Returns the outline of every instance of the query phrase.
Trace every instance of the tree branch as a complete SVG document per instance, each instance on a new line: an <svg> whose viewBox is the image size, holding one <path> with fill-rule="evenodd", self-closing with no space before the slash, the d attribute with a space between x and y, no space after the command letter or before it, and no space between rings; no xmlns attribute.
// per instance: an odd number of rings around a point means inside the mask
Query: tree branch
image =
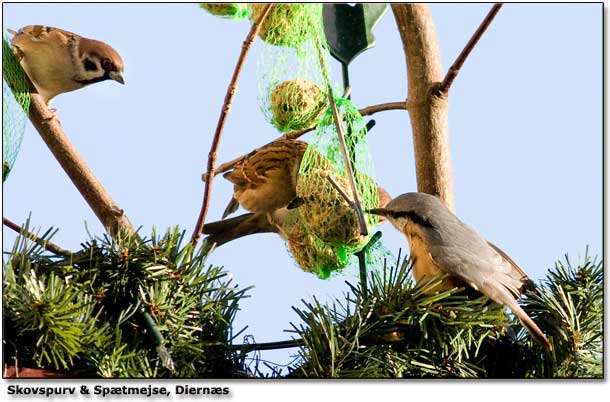
<svg viewBox="0 0 610 402"><path fill-rule="evenodd" d="M32 93L29 111L29 118L59 163L108 232L113 237L120 231L124 230L135 236L136 232L121 208L117 206L74 147L64 132L58 120L37 93Z"/></svg>
<svg viewBox="0 0 610 402"><path fill-rule="evenodd" d="M257 350L273 350L289 348L300 347L306 345L302 339L291 339L293 340L278 341L274 342L260 343L245 344L229 345L229 350L236 350L243 351L247 353Z"/></svg>
<svg viewBox="0 0 610 402"><path fill-rule="evenodd" d="M401 101L399 102L391 102L370 106L359 110L359 113L363 116L368 116L382 111L395 110L407 110L407 101Z"/></svg>
<svg viewBox="0 0 610 402"><path fill-rule="evenodd" d="M201 210L191 238L191 244L196 245L202 234L205 220L209 206L209 202L214 174L214 168L217 156L217 150L226 119L230 110L237 87L238 80L247 54L254 40L260 29L261 24L275 5L271 3L266 5L261 15L253 24L248 35L243 43L241 52L234 70L233 75L228 88L218 121L211 148L208 157L207 172L205 175L205 180L204 192Z"/></svg>
<svg viewBox="0 0 610 402"><path fill-rule="evenodd" d="M72 252L64 249L55 244L48 240L46 240L26 230L25 228L21 227L7 218L3 217L3 224L14 231L22 235L41 246L45 249L56 254L61 255L65 257L70 257L72 254Z"/></svg>
<svg viewBox="0 0 610 402"><path fill-rule="evenodd" d="M454 198L452 184L448 127L448 102L446 94L434 97L434 92L443 77L439 46L431 14L426 4L392 4L392 8L398 27L406 58L408 82L408 109L412 127L418 191L439 196L452 211L454 207Z"/></svg>
<svg viewBox="0 0 610 402"><path fill-rule="evenodd" d="M502 3L496 3L491 9L464 48L448 71L442 83L437 87L436 92L437 90L436 96L447 95L451 85L465 61L495 17L502 7Z"/></svg>

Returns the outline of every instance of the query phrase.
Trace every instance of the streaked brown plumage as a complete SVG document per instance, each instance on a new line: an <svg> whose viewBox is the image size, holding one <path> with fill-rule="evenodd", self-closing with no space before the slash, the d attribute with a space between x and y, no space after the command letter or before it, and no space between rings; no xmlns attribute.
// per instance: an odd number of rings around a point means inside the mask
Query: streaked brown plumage
<svg viewBox="0 0 610 402"><path fill-rule="evenodd" d="M204 225L203 233L209 235L206 239L206 243L208 248L215 244L217 248L221 245L244 236L261 233L278 233L284 240L299 242L299 239L291 239L289 233L291 229L290 225L297 220L299 212L295 209L288 209L284 207L268 213L249 213L241 215L237 217L210 223ZM379 202L380 207L384 207L393 198L382 188L378 186Z"/></svg>
<svg viewBox="0 0 610 402"><path fill-rule="evenodd" d="M47 103L53 98L59 94L75 90L94 83L110 79L123 84L123 61L118 52L104 42L86 38L81 36L61 29L38 25L31 25L21 28L18 32L10 31L14 35L11 41L12 49L37 91Z"/></svg>
<svg viewBox="0 0 610 402"><path fill-rule="evenodd" d="M296 198L296 192L297 176L303 156L307 150L308 144L302 141L287 139L281 139L254 151L223 176L234 185L234 194L223 214L223 218L236 211L239 205L252 212L271 212L286 206ZM322 158L320 163L325 164Z"/></svg>

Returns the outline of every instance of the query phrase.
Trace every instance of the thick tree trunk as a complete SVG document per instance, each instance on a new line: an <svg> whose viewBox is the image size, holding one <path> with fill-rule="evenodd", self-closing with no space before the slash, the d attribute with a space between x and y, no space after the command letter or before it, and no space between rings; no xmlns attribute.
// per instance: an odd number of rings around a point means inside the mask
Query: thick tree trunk
<svg viewBox="0 0 610 402"><path fill-rule="evenodd" d="M452 185L448 123L448 100L446 94L439 96L435 95L436 89L444 77L441 62L440 51L431 14L426 4L392 4L392 9L397 23L406 57L408 86L408 98L407 105L411 121L415 156L418 191L438 196L447 204L450 209L454 211L454 198Z"/></svg>

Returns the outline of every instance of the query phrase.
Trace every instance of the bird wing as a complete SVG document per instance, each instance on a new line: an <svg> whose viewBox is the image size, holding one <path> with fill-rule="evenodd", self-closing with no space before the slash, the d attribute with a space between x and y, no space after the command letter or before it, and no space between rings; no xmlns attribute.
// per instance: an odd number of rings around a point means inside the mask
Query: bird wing
<svg viewBox="0 0 610 402"><path fill-rule="evenodd" d="M517 279L518 278L522 283L521 292L523 292L527 289L534 289L535 287L534 282L529 278L525 272L511 257L507 255L504 251L494 244L488 241L489 246L490 246L502 257L511 265L513 269L512 276Z"/></svg>
<svg viewBox="0 0 610 402"><path fill-rule="evenodd" d="M488 241L488 245L490 246L499 254L509 263L520 278L527 277L527 275L525 272L515 261L496 245Z"/></svg>
<svg viewBox="0 0 610 402"><path fill-rule="evenodd" d="M478 291L489 297L494 301L510 308L530 334L548 350L551 350L551 345L545 335L538 326L527 314L514 299L520 295L521 281L514 278L514 268L511 262L506 260L501 253L496 252L495 247L489 246L484 242L481 248L460 247L452 246L433 246L429 247L432 258L438 263L441 270L459 278ZM476 254L471 250L477 250Z"/></svg>
<svg viewBox="0 0 610 402"><path fill-rule="evenodd" d="M301 141L293 140L278 140L250 153L246 158L236 165L232 171L225 173L224 177L235 185L242 186L256 186L265 182L270 175L277 174L277 170L286 170L290 171L289 163L293 163L298 166L307 147L307 144Z"/></svg>
<svg viewBox="0 0 610 402"><path fill-rule="evenodd" d="M504 257L505 253L496 251L496 247L490 245L478 232L466 225L456 220L455 222L447 223L448 233L452 239L441 238L428 235L426 241L430 254L441 270L462 280L475 289L488 296L498 303L508 304L507 298L512 299L519 297L522 284L521 279L524 273L521 268L515 269L513 260Z"/></svg>
<svg viewBox="0 0 610 402"><path fill-rule="evenodd" d="M234 212L239 208L239 202L234 198L236 197L232 197L224 211L222 217L222 219Z"/></svg>

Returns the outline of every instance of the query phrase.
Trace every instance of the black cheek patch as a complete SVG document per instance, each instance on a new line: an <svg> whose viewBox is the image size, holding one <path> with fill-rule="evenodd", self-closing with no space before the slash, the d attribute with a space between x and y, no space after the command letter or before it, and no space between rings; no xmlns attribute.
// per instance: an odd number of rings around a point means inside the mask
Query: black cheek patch
<svg viewBox="0 0 610 402"><path fill-rule="evenodd" d="M94 71L98 70L98 68L96 64L90 59L89 58L85 58L83 63L85 71Z"/></svg>

